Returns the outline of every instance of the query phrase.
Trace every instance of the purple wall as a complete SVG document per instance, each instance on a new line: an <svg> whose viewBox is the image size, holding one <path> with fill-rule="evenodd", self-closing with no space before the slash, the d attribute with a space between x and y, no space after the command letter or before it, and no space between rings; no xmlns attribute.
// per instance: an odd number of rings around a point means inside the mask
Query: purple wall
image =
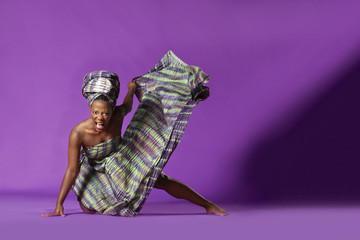
<svg viewBox="0 0 360 240"><path fill-rule="evenodd" d="M89 71L104 69L118 73L122 86L120 100L124 97L126 84L134 77L145 73L170 49L186 63L200 66L210 77L211 97L196 107L182 141L165 168L166 173L183 181L211 199L259 200L296 198L335 199L360 197L357 158L360 152L354 144L360 141L359 110L359 93L360 26L359 3L355 1L268 1L262 0L250 1L210 0L192 1L149 1L143 0L125 2L113 0L91 1L40 1L2 0L0 4L0 26L1 118L0 151L1 155L0 190L28 191L33 190L57 194L67 163L67 140L72 127L90 115L87 105L81 94L82 77ZM152 194L155 199L165 197L159 192Z"/></svg>

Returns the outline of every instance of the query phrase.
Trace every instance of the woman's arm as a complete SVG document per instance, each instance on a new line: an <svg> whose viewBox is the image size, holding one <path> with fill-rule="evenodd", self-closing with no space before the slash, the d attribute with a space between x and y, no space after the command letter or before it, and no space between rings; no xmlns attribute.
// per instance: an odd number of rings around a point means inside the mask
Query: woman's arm
<svg viewBox="0 0 360 240"><path fill-rule="evenodd" d="M67 196L79 173L79 159L80 155L81 139L80 134L76 126L71 132L69 139L68 154L68 166L62 182L61 186L56 205L55 211L51 213L44 214L41 216L59 216L57 215L65 216L64 211L63 204Z"/></svg>
<svg viewBox="0 0 360 240"><path fill-rule="evenodd" d="M129 113L132 109L133 101L133 97L136 89L136 85L135 82L129 82L128 85L128 92L125 97L122 104L121 105L116 107L115 110L115 111L120 113L122 116L123 117Z"/></svg>

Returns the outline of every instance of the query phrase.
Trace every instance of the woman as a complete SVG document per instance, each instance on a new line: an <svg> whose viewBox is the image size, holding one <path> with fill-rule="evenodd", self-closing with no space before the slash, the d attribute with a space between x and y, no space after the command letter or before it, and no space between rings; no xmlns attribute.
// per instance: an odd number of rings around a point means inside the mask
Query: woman
<svg viewBox="0 0 360 240"><path fill-rule="evenodd" d="M208 82L208 76L200 68L185 64L170 51L148 73L135 78L128 85L128 91L121 105L116 106L116 102L119 92L119 85L118 76L114 73L103 71L97 71L87 74L84 79L83 88L83 94L86 98L91 110L91 117L76 125L70 133L68 151L68 166L61 186L56 205L55 211L41 216L64 216L63 203L71 187L77 196L81 207L84 212L90 214L98 212L103 214L127 216L136 216L141 209L148 195L153 187L164 190L174 197L184 199L205 208L206 212L224 216L227 212L201 196L185 184L164 174L162 170L174 149L180 140L193 107L208 96L208 88L203 86L202 82ZM140 103L122 139L121 134L123 119L132 109L134 93L138 97Z"/></svg>

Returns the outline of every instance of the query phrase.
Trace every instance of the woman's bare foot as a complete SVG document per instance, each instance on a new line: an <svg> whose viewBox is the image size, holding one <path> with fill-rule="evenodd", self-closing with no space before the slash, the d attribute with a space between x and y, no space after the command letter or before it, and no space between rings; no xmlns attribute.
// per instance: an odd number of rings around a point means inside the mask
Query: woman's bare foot
<svg viewBox="0 0 360 240"><path fill-rule="evenodd" d="M214 203L210 203L208 207L206 207L206 213L209 214L215 214L221 216L226 216L229 214L226 211L215 204Z"/></svg>
<svg viewBox="0 0 360 240"><path fill-rule="evenodd" d="M205 208L207 214L214 214L222 216L229 215L226 211L215 204L209 201L200 195L188 186L181 182L175 179L170 177L163 173L161 173L154 185L155 188L162 189L174 197L180 199L185 199L192 203Z"/></svg>

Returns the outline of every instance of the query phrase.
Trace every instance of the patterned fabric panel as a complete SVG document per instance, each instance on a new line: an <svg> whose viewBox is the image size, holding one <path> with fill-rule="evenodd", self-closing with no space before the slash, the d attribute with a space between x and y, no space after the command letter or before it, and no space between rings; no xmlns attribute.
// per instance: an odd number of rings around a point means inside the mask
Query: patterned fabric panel
<svg viewBox="0 0 360 240"><path fill-rule="evenodd" d="M106 157L115 150L120 143L121 141L121 137L120 135L118 136L107 141L106 141L94 146L86 147L84 149L85 154L86 152L87 157L93 160L100 160Z"/></svg>

